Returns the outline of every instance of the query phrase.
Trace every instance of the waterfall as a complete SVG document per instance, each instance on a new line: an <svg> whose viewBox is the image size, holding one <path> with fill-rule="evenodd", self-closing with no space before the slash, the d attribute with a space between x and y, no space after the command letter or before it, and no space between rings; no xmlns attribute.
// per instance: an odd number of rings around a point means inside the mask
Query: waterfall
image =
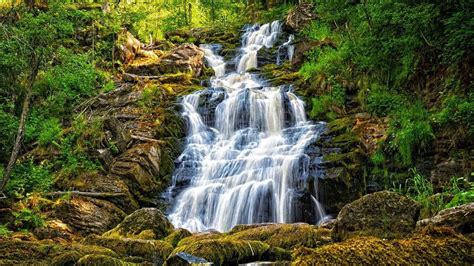
<svg viewBox="0 0 474 266"><path fill-rule="evenodd" d="M177 227L185 228L191 231L202 231L210 229L221 231L230 230L234 225L270 222L288 223L298 221L298 201L308 186L310 157L305 153L305 149L318 138L324 129L324 123L312 123L306 119L304 102L293 93L290 86L271 87L257 75L245 72L249 69L257 66L257 53L260 48L273 46L281 33L281 23L277 21L269 24L257 25L246 28L242 38L242 45L235 70L226 74L226 65L223 58L218 55L219 45L201 45L208 65L214 69L215 75L211 80L210 88L185 96L182 101L182 115L187 121L188 129L184 151L177 159L177 165L173 178L173 185L168 192L169 198L173 198L173 206L168 216L171 222ZM320 212L322 208L317 199L317 195L311 195L310 204ZM316 217L323 218L324 214L319 213Z"/></svg>

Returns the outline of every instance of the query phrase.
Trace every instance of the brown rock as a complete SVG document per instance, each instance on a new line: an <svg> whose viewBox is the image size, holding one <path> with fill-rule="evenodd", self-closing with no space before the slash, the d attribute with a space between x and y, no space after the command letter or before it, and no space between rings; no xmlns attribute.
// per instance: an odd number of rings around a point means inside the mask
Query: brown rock
<svg viewBox="0 0 474 266"><path fill-rule="evenodd" d="M54 216L61 220L73 229L73 230L81 235L87 235L92 233L101 234L117 225L126 215L124 212L112 203L105 200L79 196L74 196L69 200L61 201L54 210Z"/></svg>
<svg viewBox="0 0 474 266"><path fill-rule="evenodd" d="M311 21L317 18L317 17L313 12L313 5L309 3L298 4L293 10L292 9L289 13L286 19L286 25L291 29L294 31L298 31L302 30L304 26L308 25Z"/></svg>
<svg viewBox="0 0 474 266"><path fill-rule="evenodd" d="M449 227L455 229L455 230L464 234L469 234L474 232L474 203L471 203L451 208L446 209L441 211L434 217L418 221L416 225L418 229L420 229L428 226L439 227Z"/></svg>
<svg viewBox="0 0 474 266"><path fill-rule="evenodd" d="M345 206L338 215L333 233L333 239L339 241L348 239L357 236L376 236L382 238L396 238L405 237L414 230L419 216L421 205L418 203L404 196L394 192L384 191L369 194Z"/></svg>

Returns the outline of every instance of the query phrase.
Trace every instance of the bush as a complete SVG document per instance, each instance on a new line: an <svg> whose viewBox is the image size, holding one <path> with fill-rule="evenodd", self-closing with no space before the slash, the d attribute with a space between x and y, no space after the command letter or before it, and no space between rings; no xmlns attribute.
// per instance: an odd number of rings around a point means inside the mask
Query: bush
<svg viewBox="0 0 474 266"><path fill-rule="evenodd" d="M26 209L23 209L19 212L15 212L13 213L15 217L14 225L19 228L24 229L30 229L39 228L44 226L44 219L38 214L29 209L25 208Z"/></svg>
<svg viewBox="0 0 474 266"><path fill-rule="evenodd" d="M8 237L11 233L11 232L6 225L0 224L0 237Z"/></svg>
<svg viewBox="0 0 474 266"><path fill-rule="evenodd" d="M52 143L57 143L56 141L59 137L62 129L59 120L55 118L50 118L45 121L42 126L41 132L39 134L38 138L39 144L44 146L48 145Z"/></svg>
<svg viewBox="0 0 474 266"><path fill-rule="evenodd" d="M343 87L337 84L334 84L332 90L330 94L323 95L318 97L312 98L312 109L309 116L313 119L320 119L333 120L336 118L336 114L333 109L337 107L341 108L344 106L345 100L345 91Z"/></svg>
<svg viewBox="0 0 474 266"><path fill-rule="evenodd" d="M382 88L376 88L371 90L370 89L367 99L367 108L370 113L379 116L387 116L398 109L403 105L403 100L401 96L390 92Z"/></svg>
<svg viewBox="0 0 474 266"><path fill-rule="evenodd" d="M469 135L474 136L474 94L471 94L468 98L464 98L459 96L453 96L449 97L444 101L442 109L437 113L433 115L433 120L437 123L441 125L456 125L456 124L464 126L467 130Z"/></svg>
<svg viewBox="0 0 474 266"><path fill-rule="evenodd" d="M398 152L399 158L404 165L410 165L413 161L413 157L421 153L425 149L427 148L434 136L432 128L429 122L429 115L426 109L419 103L405 108L403 107L395 112L390 122L389 129L389 133L392 138L390 142L390 147Z"/></svg>
<svg viewBox="0 0 474 266"><path fill-rule="evenodd" d="M26 194L34 191L43 192L48 191L53 183L53 177L48 166L46 165L38 165L31 161L27 161L16 165L13 171L11 178L8 183L6 187L6 193L12 196L21 197Z"/></svg>

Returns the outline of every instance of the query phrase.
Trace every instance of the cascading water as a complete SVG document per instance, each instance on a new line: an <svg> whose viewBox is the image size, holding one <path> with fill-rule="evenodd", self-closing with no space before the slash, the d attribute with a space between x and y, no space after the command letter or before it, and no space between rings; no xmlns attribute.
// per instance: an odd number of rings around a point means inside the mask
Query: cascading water
<svg viewBox="0 0 474 266"><path fill-rule="evenodd" d="M209 229L227 231L237 224L247 224L269 222L289 223L297 221L298 205L297 201L300 191L307 189L308 170L311 158L305 153L305 149L318 138L325 125L321 123L315 124L306 120L303 102L296 96L289 86L271 87L256 75L245 71L257 66L257 51L263 47L272 47L281 32L281 24L277 21L270 24L248 27L243 36L242 46L235 72L226 73L226 65L222 57L217 54L220 47L216 45L201 45L208 63L215 71L210 88L185 96L182 101L183 111L182 115L187 119L188 128L185 149L177 160L177 168L173 177L173 185L168 192L174 203L169 217L173 225L195 231L203 231ZM323 208L312 194L309 202L315 202L313 206L316 210L315 216L319 220L325 217Z"/></svg>

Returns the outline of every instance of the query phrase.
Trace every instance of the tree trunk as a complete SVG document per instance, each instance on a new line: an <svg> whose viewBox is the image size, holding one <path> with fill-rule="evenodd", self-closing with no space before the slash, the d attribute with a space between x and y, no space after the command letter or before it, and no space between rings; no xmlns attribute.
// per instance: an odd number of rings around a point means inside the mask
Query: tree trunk
<svg viewBox="0 0 474 266"><path fill-rule="evenodd" d="M0 195L2 194L5 187L8 181L11 176L12 171L15 165L20 150L25 128L26 122L29 112L30 102L32 94L32 88L35 82L38 71L39 65L39 60L34 51L30 62L32 68L27 82L26 89L26 93L25 97L23 101L22 111L19 125L15 141L11 155L3 177L3 179L0 185Z"/></svg>

